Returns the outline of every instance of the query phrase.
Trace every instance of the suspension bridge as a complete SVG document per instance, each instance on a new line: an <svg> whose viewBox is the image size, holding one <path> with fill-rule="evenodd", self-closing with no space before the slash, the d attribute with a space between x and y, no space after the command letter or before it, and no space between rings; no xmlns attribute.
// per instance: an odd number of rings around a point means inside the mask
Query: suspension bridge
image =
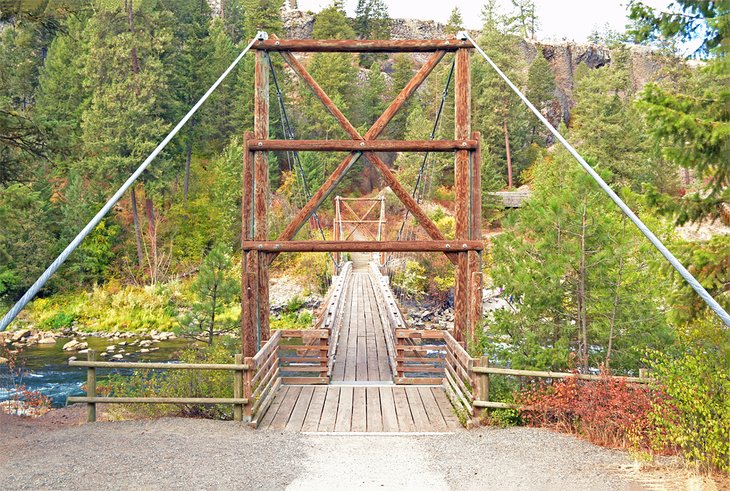
<svg viewBox="0 0 730 491"><path fill-rule="evenodd" d="M502 375L560 377L577 375L546 372L528 372L490 367L486 357L472 356L466 349L482 317L482 255L480 134L471 130L471 58L475 49L614 201L727 325L730 317L575 150L509 80L466 32L453 38L436 40L284 40L260 32L190 111L2 320L0 330L4 329L134 182L250 49L255 52L254 130L244 134L242 229L242 350L234 364L209 366L177 364L166 367L127 363L126 367L174 369L224 369L236 372L233 399L112 398L95 395L95 370L120 365L93 359L71 363L89 369L88 396L68 399L89 404L89 420L94 421L96 404L120 402L233 404L235 417L258 427L296 431L347 432L453 431L483 408L502 408L510 406L489 400L489 376ZM416 52L428 54L425 62L365 134L356 129L294 54L301 52L375 53ZM455 268L454 321L453 330L412 329L406 322L386 276L389 255L404 253L442 253ZM270 330L269 283L270 269L279 254L288 252L322 252L330 254L335 274L315 327L307 330ZM345 140L298 140L293 132L270 57L278 53L350 137ZM334 240L327 240L317 210L361 157L370 162L405 209L396 240L384 240L386 220L384 197L354 199L335 196ZM410 141L379 139L388 124L448 53L454 57L429 140ZM454 154L455 238L448 241L421 206L429 153L442 152ZM307 200L276 240L269 240L269 155L270 151L285 152ZM298 156L300 151L342 152L345 157L317 190L310 187ZM425 152L414 188L409 192L380 156L378 152ZM454 140L435 140L436 130L452 82L455 108ZM270 88L275 88L284 139L270 139ZM294 240L308 222L323 240ZM416 222L426 239L417 239L411 225ZM357 211L356 202L366 207Z"/></svg>

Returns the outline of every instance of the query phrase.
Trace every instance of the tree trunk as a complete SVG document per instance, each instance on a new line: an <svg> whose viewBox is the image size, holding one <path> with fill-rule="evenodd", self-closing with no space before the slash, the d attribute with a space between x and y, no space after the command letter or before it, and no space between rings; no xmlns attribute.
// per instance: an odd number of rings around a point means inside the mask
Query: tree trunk
<svg viewBox="0 0 730 491"><path fill-rule="evenodd" d="M212 345L213 341L215 320L217 304L217 282L213 285L212 302L212 308L211 321L209 329L208 338L208 343Z"/></svg>
<svg viewBox="0 0 730 491"><path fill-rule="evenodd" d="M579 326L581 339L580 342L579 356L583 373L587 373L588 369L588 347L587 324L586 291L586 241L587 215L587 195L584 199L584 204L582 212L580 243L579 287L578 288L578 304Z"/></svg>
<svg viewBox="0 0 730 491"><path fill-rule="evenodd" d="M511 189L513 187L512 166L510 146L506 115L503 115L503 126L505 138L505 144L507 164L508 178L508 189Z"/></svg>
<svg viewBox="0 0 730 491"><path fill-rule="evenodd" d="M184 181L184 200L187 201L189 190L190 171L192 150L192 138L190 138L187 143L186 154L186 159Z"/></svg>
<svg viewBox="0 0 730 491"><path fill-rule="evenodd" d="M605 363L606 368L610 369L610 364L615 326L618 309L620 302L620 298L619 294L621 285L624 263L624 255L619 252L619 267L615 290L611 316L610 321L610 328ZM625 222L626 218L624 215L622 218L622 239L625 234Z"/></svg>
<svg viewBox="0 0 730 491"><path fill-rule="evenodd" d="M140 269L144 269L144 253L142 245L141 232L138 213L136 196L135 187L132 185L130 195L131 193L131 204L133 221L135 233L136 246L138 259L138 264Z"/></svg>
<svg viewBox="0 0 730 491"><path fill-rule="evenodd" d="M157 246L156 235L156 225L153 204L151 198L147 197L145 199L145 207L150 247L150 276L153 284L157 282L158 268Z"/></svg>

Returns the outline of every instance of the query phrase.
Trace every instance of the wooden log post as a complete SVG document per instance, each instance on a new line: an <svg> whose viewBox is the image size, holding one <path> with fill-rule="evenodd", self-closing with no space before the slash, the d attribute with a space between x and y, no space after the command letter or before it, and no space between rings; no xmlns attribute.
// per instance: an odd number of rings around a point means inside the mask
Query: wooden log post
<svg viewBox="0 0 730 491"><path fill-rule="evenodd" d="M255 269L251 266L256 263L253 258L254 252L244 252L241 267L242 271L241 282L242 299L241 308L241 337L242 355L247 356L254 356L256 352L256 324L253 315L256 297L252 288L255 288ZM244 135L244 148L242 202L242 239L244 243L253 239L253 168L254 156L253 152L248 150L248 141L253 138L253 132L247 131Z"/></svg>
<svg viewBox="0 0 730 491"><path fill-rule="evenodd" d="M237 369L234 373L234 398L239 399L243 397L244 370ZM234 421L240 422L243 420L244 406L243 404L234 404ZM236 366L243 364L243 355L239 353L234 356Z"/></svg>
<svg viewBox="0 0 730 491"><path fill-rule="evenodd" d="M470 225L471 190L469 179L470 173L470 152L466 150L456 151L455 162L455 234L456 240L466 240L471 236ZM459 49L456 53L455 82L455 139L467 139L470 135L470 58L468 49ZM461 343L466 341L466 332L468 327L469 283L469 269L467 253L463 252L458 254L455 277L454 326L454 338Z"/></svg>
<svg viewBox="0 0 730 491"><path fill-rule="evenodd" d="M269 176L268 151L256 151L254 155L254 204L253 208L254 218L253 239L258 240L266 240L268 235ZM255 60L254 122L254 135L256 139L264 140L269 138L269 80L268 53L257 50ZM258 254L256 264L249 262L249 271L255 268L257 275L256 303L257 307L257 325L258 337L257 350L270 337L269 322L269 273L268 254Z"/></svg>
<svg viewBox="0 0 730 491"><path fill-rule="evenodd" d="M244 357L244 363L249 368L244 372L243 389L243 397L248 401L244 407L244 421L247 423L252 422L253 406L256 401L253 400L253 394L252 379L254 375L254 357Z"/></svg>
<svg viewBox="0 0 730 491"><path fill-rule="evenodd" d="M467 337L473 342L476 337L476 329L482 318L483 277L481 273L482 263L482 256L480 251L469 251L468 256L468 266L472 283L470 287L470 310ZM470 187L470 229L469 238L473 241L482 241L482 218L481 195L481 150L478 145L476 150L471 152ZM478 143L480 136L479 132L473 132L472 136ZM479 284L474 285L475 281Z"/></svg>
<svg viewBox="0 0 730 491"><path fill-rule="evenodd" d="M469 308L469 342L475 346L478 340L477 331L480 327L479 322L482 316L482 295L483 273L478 269L476 270L470 270L470 288L469 299L470 303Z"/></svg>
<svg viewBox="0 0 730 491"><path fill-rule="evenodd" d="M335 216L333 222L333 239L336 241L341 240L341 223L340 200L340 196L335 196ZM334 252L334 257L335 263L333 266L333 275L337 275L340 262L341 258L341 252Z"/></svg>
<svg viewBox="0 0 730 491"><path fill-rule="evenodd" d="M96 398L96 368L92 367L87 367L87 397ZM96 422L96 403L92 402L87 403L87 423ZM90 349L87 353L87 359L91 362L96 361L96 351Z"/></svg>

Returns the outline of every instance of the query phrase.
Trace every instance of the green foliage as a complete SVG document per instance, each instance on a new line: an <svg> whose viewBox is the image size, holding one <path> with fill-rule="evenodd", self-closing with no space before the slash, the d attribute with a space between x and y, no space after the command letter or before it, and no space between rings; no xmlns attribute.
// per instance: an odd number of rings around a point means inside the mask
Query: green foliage
<svg viewBox="0 0 730 491"><path fill-rule="evenodd" d="M58 331L71 327L75 319L75 315L63 312L59 312L51 317L45 321L41 327L43 330Z"/></svg>
<svg viewBox="0 0 730 491"><path fill-rule="evenodd" d="M240 283L230 275L231 264L230 253L225 246L216 245L206 256L201 266L197 277L192 286L192 290L195 296L195 301L191 306L191 310L180 317L180 327L178 331L181 335L196 339L203 338L207 343L212 344L216 334L233 329L232 323L216 317L224 312L226 306L231 304L240 293Z"/></svg>
<svg viewBox="0 0 730 491"><path fill-rule="evenodd" d="M454 35L458 32L464 29L463 23L463 19L459 7L454 7L446 24L444 27L444 32L447 34Z"/></svg>
<svg viewBox="0 0 730 491"><path fill-rule="evenodd" d="M730 406L728 402L730 395L730 371L727 366L730 353L730 339L725 328L701 321L702 330L718 332L720 343L711 342L710 347L698 346L696 338L683 350L677 354L655 351L649 352L648 361L657 389L665 396L654 403L648 416L655 428L652 442L655 448L678 447L685 458L703 471L716 470L723 472L730 472Z"/></svg>
<svg viewBox="0 0 730 491"><path fill-rule="evenodd" d="M426 293L428 286L428 278L425 267L416 261L408 260L404 269L395 273L392 280L394 285L408 295L414 298L420 298Z"/></svg>

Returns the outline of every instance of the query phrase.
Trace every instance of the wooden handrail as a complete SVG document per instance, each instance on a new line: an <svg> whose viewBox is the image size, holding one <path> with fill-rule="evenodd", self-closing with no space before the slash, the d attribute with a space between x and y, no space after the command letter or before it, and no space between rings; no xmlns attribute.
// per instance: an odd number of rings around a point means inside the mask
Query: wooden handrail
<svg viewBox="0 0 730 491"><path fill-rule="evenodd" d="M68 362L69 366L93 368L108 368L112 369L117 368L140 369L185 370L240 370L244 371L252 368L245 364L202 364L180 363L156 363L134 362L118 362L96 361L73 360Z"/></svg>
<svg viewBox="0 0 730 491"><path fill-rule="evenodd" d="M631 383L638 383L643 384L653 382L653 379L644 377L621 376L584 374L568 372L536 371L528 370L512 369L492 367L480 367L476 366L471 370L475 373L508 375L517 376L545 378L577 378L583 380L590 380L595 381L608 379L625 381Z"/></svg>

